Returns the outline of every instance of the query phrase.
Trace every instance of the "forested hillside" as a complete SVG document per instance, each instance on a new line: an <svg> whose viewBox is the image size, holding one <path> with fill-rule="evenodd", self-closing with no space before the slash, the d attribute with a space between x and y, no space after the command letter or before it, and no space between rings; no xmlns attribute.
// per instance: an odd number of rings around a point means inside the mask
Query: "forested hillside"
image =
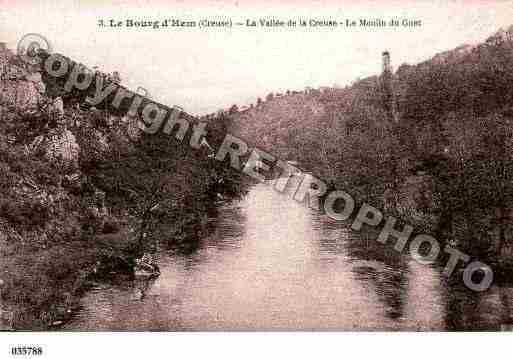
<svg viewBox="0 0 513 359"><path fill-rule="evenodd" d="M510 262L513 252L513 88L513 26L506 31L501 29L483 43L473 46L467 45L436 55L428 61L415 65L402 64L391 76L388 84L385 73L360 80L345 88L328 88L300 91L288 91L283 95L270 94L262 101L242 111L231 111L232 131L256 146L264 149L282 159L293 160L322 179L362 200L394 212L405 220L481 260Z"/></svg>
<svg viewBox="0 0 513 359"><path fill-rule="evenodd" d="M52 81L40 66L24 62L21 57L4 47L0 51L0 185L3 194L0 203L0 329L35 329L62 325L75 309L77 296L90 279L101 279L117 272L132 278L138 262L148 268L150 263L141 263L140 258L151 256L157 245L167 248L193 248L201 236L208 208L219 197L234 197L241 193L239 176L222 164L210 159L207 147L194 149L165 134L149 135L140 130L137 116L126 116L101 103L94 108L85 101L88 93L64 90L64 82ZM212 143L219 143L225 137L226 125L221 117L207 123L207 140ZM108 82L116 81L110 75L95 73ZM196 119L184 113L179 114L196 123ZM191 135L190 130L183 140L187 145Z"/></svg>
<svg viewBox="0 0 513 359"><path fill-rule="evenodd" d="M303 166L326 180L333 180L347 188L374 187L406 176L418 166L428 163L444 166L446 172L462 175L472 183L464 185L470 200L475 196L483 197L492 202L497 189L511 173L513 107L513 26L506 31L501 30L481 44L474 46L465 45L438 55L418 65L401 65L393 75L392 86L396 103L398 123L391 117L381 75L362 79L343 89L325 87L321 90L293 91L283 95L272 95L248 109L232 113L232 130L256 146L264 148L283 159L297 160ZM484 198L474 198L481 206ZM376 62L380 59L376 53Z"/></svg>

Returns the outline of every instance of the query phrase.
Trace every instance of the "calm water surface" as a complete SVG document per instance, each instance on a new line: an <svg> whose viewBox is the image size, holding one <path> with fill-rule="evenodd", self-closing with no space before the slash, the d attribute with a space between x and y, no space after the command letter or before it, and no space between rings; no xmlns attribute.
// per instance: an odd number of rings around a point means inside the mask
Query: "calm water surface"
<svg viewBox="0 0 513 359"><path fill-rule="evenodd" d="M268 186L261 184L252 188L244 199L221 206L214 217L210 218L212 231L200 241L199 248L188 254L160 254L159 263L162 275L152 282L142 280L97 285L82 298L82 308L63 329L68 330L427 330L500 329L502 319L513 298L508 292L495 287L484 294L473 294L463 288L446 289L438 268L421 265L375 241L376 235L368 233L357 234L274 191Z"/></svg>

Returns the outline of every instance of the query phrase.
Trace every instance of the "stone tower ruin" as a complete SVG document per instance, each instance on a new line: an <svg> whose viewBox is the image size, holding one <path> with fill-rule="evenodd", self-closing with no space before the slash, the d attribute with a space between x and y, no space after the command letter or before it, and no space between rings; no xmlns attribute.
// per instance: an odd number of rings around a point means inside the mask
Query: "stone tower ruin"
<svg viewBox="0 0 513 359"><path fill-rule="evenodd" d="M387 113L389 119L397 123L399 119L398 117L397 108L394 90L394 77L391 64L390 54L387 50L382 53L382 64L381 85L381 89L383 105L384 108Z"/></svg>

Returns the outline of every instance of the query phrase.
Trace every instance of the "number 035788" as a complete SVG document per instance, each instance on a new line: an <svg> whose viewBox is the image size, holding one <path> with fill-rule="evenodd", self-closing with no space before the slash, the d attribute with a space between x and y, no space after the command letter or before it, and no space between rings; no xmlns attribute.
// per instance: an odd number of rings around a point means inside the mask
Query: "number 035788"
<svg viewBox="0 0 513 359"><path fill-rule="evenodd" d="M34 346L17 346L11 348L11 354L17 356L42 355L43 351L42 347Z"/></svg>

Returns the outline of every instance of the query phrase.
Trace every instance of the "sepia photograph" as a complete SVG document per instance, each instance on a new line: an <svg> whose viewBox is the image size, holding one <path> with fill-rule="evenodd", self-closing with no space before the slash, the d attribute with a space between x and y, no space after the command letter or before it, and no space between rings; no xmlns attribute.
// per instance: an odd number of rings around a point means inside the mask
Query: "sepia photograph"
<svg viewBox="0 0 513 359"><path fill-rule="evenodd" d="M127 343L155 331L171 342L182 332L220 333L237 342L238 332L295 333L298 342L304 332L337 332L348 342L363 332L437 332L465 333L467 342L474 338L469 332L495 332L511 343L513 327L513 1L237 1L166 1L120 0L108 2L77 0L20 1L0 0L0 323L1 357L54 357L37 334L79 340L92 332L94 341L122 332ZM12 336L23 331L31 337Z"/></svg>

